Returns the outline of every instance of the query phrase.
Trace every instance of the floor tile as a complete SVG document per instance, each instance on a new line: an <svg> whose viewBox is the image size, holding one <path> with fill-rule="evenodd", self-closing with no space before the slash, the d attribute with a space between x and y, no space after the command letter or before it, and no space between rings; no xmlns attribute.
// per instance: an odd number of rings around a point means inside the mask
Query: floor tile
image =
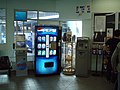
<svg viewBox="0 0 120 90"><path fill-rule="evenodd" d="M46 76L41 77L40 75L40 77L36 77L34 74L26 76L20 76L20 77L13 75L10 77L9 77L6 75L0 75L0 90L113 90L113 84L108 82L107 82L105 77L99 76L98 77L90 75L88 78L82 77L77 77L74 75L68 76L61 73L60 75Z"/></svg>

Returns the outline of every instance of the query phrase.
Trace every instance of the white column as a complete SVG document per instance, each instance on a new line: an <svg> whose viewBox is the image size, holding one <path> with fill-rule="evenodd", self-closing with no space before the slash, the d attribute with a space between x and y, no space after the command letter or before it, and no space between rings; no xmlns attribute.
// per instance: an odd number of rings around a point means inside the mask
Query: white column
<svg viewBox="0 0 120 90"><path fill-rule="evenodd" d="M117 11L115 14L115 30L118 29L118 25L119 19L119 13Z"/></svg>

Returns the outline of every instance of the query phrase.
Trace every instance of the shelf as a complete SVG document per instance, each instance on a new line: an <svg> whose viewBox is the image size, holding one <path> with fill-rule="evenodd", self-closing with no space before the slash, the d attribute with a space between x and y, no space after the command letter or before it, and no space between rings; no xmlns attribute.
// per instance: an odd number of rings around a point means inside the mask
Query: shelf
<svg viewBox="0 0 120 90"><path fill-rule="evenodd" d="M73 67L73 42L62 42L66 45L64 45L65 53L64 65L63 70L63 74L69 75L74 74L75 70Z"/></svg>
<svg viewBox="0 0 120 90"><path fill-rule="evenodd" d="M75 73L75 69L73 68L67 68L63 69L63 74L69 75L73 75Z"/></svg>

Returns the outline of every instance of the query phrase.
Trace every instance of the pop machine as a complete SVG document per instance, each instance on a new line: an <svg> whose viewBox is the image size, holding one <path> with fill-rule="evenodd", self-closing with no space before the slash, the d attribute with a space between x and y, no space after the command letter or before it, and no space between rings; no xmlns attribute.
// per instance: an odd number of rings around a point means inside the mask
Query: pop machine
<svg viewBox="0 0 120 90"><path fill-rule="evenodd" d="M60 41L59 43L61 36L61 28L58 26L44 26L40 25L42 26L36 26L35 29L35 71L36 75L43 75L56 74L60 74L61 59L60 58Z"/></svg>

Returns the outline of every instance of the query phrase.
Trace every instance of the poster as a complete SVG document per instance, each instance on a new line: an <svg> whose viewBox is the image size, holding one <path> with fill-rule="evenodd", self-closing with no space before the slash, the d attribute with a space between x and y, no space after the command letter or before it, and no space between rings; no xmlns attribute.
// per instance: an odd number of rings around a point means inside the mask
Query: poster
<svg viewBox="0 0 120 90"><path fill-rule="evenodd" d="M112 36L113 38L113 28L107 28L107 37L111 38Z"/></svg>
<svg viewBox="0 0 120 90"><path fill-rule="evenodd" d="M102 32L106 31L105 30L106 22L106 16L95 16L95 31Z"/></svg>
<svg viewBox="0 0 120 90"><path fill-rule="evenodd" d="M104 41L106 34L105 32L94 32L93 41L96 42L104 42Z"/></svg>

